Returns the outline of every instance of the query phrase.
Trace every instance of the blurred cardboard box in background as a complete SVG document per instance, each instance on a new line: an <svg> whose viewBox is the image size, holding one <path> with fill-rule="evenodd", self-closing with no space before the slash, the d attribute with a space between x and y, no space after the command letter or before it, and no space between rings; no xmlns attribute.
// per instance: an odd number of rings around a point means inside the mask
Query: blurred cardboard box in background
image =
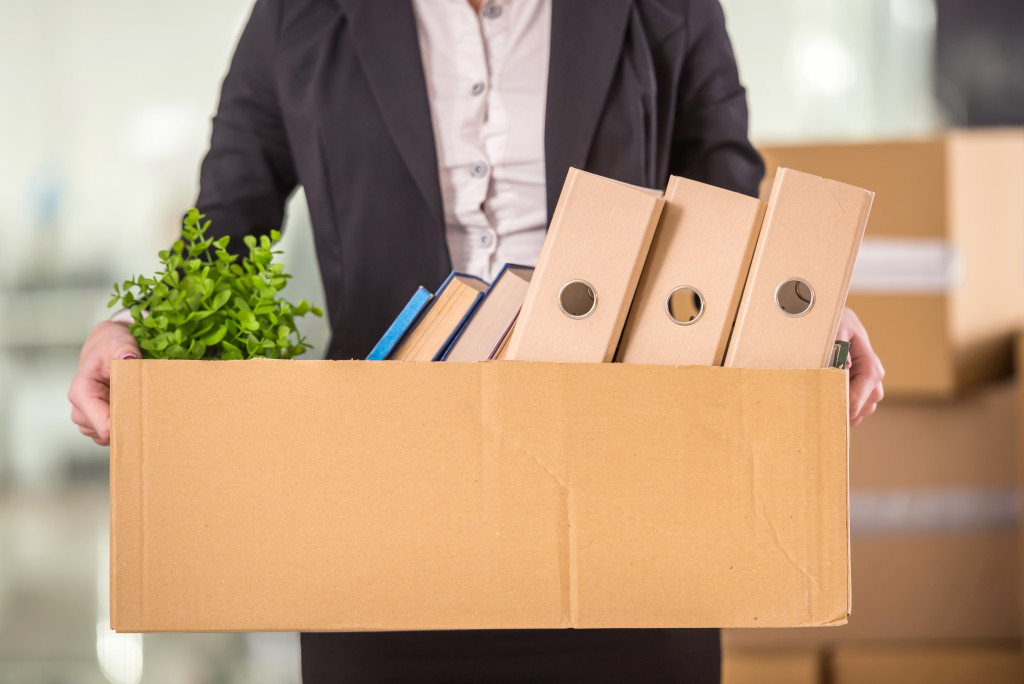
<svg viewBox="0 0 1024 684"><path fill-rule="evenodd" d="M809 649L773 650L760 649L738 650L723 649L721 684L819 684L823 681L824 669L823 655L818 651Z"/></svg>
<svg viewBox="0 0 1024 684"><path fill-rule="evenodd" d="M768 172L761 194L765 196L777 166L794 168L876 191L874 206L851 285L848 305L860 316L886 369L885 387L889 397L951 397L962 389L1009 373L1012 335L1024 324L1024 164L1024 129L956 130L941 137L911 141L762 147Z"/></svg>
<svg viewBox="0 0 1024 684"><path fill-rule="evenodd" d="M832 684L1018 684L1024 680L1024 660L1018 645L983 645L975 644L955 646L903 645L897 646L887 645L842 646L831 657Z"/></svg>

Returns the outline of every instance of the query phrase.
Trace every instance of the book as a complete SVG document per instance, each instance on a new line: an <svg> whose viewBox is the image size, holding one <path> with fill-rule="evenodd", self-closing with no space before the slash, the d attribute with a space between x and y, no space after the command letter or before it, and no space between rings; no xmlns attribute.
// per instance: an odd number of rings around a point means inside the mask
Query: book
<svg viewBox="0 0 1024 684"><path fill-rule="evenodd" d="M570 362L607 362L612 360L664 202L660 192L627 184L571 168L562 189L537 265L509 343L506 358L512 360Z"/></svg>
<svg viewBox="0 0 1024 684"><path fill-rule="evenodd" d="M509 331L521 308L534 271L534 267L505 264L470 317L455 338L442 360L467 362L490 359Z"/></svg>
<svg viewBox="0 0 1024 684"><path fill-rule="evenodd" d="M366 360L383 360L387 358L407 333L427 306L432 298L432 294L422 286L420 286L403 309L368 355Z"/></svg>
<svg viewBox="0 0 1024 684"><path fill-rule="evenodd" d="M630 310L615 359L625 363L721 366L726 346L760 229L766 205L756 198L683 178L671 176L665 195L665 205Z"/></svg>
<svg viewBox="0 0 1024 684"><path fill-rule="evenodd" d="M510 340L515 326L515 321L513 321L508 330L507 330L498 346L491 356L491 360L505 360L507 352L509 340Z"/></svg>
<svg viewBox="0 0 1024 684"><path fill-rule="evenodd" d="M454 337L481 298L489 283L473 276L452 271L434 296L428 308L405 338L392 353L389 358L397 360L418 361L437 361L444 353Z"/></svg>
<svg viewBox="0 0 1024 684"><path fill-rule="evenodd" d="M791 369L828 367L858 250L866 227L874 193L849 185L781 167L776 175L726 355L725 365L734 367Z"/></svg>

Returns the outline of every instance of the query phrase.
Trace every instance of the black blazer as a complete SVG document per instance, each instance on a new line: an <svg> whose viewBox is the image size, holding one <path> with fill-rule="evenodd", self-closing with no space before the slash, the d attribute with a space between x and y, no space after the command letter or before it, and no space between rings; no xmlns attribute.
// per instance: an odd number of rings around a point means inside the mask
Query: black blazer
<svg viewBox="0 0 1024 684"><path fill-rule="evenodd" d="M451 268L447 247L434 137L413 11L409 0L257 0L224 81L209 151L202 164L198 205L212 221L212 232L237 236L280 228L286 199L300 182L308 200L333 334L328 358L363 358L418 286L438 287ZM718 0L553 0L545 134L546 172L549 218L570 165L644 187L664 187L671 173L754 195L763 173L762 161L747 139L747 107Z"/></svg>

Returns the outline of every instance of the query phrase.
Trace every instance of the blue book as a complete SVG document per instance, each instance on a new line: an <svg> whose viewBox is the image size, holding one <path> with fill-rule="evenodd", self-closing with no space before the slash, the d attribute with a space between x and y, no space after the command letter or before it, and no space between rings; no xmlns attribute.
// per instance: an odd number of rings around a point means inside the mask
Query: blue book
<svg viewBox="0 0 1024 684"><path fill-rule="evenodd" d="M368 355L366 360L385 360L410 329L431 300L432 294L421 285L416 292Z"/></svg>

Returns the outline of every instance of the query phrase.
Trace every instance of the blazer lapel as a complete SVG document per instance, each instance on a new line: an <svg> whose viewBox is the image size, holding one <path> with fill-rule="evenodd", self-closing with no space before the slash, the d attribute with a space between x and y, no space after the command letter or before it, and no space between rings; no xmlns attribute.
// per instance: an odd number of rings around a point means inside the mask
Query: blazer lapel
<svg viewBox="0 0 1024 684"><path fill-rule="evenodd" d="M586 164L587 156L621 52L631 4L628 0L552 0L550 53L545 126L545 143L548 216L552 215L569 167L581 168Z"/></svg>
<svg viewBox="0 0 1024 684"><path fill-rule="evenodd" d="M364 69L382 118L431 212L443 231L444 218L433 127L413 8L409 0L338 0L347 10L351 39Z"/></svg>

